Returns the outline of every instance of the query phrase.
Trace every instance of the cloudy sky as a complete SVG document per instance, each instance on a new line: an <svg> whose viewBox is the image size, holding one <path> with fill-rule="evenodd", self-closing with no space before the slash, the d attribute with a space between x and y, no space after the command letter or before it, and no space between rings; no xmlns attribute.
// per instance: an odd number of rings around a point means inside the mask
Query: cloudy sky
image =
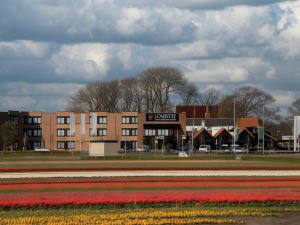
<svg viewBox="0 0 300 225"><path fill-rule="evenodd" d="M49 111L63 110L70 95L89 82L121 78L134 75L149 67L158 66L173 66L182 70L189 81L199 85L202 91L210 87L216 88L224 93L228 93L243 85L253 85L263 89L270 93L276 98L278 106L286 106L300 96L300 0L291 1L277 0L151 0L0 0L0 111L12 110Z"/></svg>

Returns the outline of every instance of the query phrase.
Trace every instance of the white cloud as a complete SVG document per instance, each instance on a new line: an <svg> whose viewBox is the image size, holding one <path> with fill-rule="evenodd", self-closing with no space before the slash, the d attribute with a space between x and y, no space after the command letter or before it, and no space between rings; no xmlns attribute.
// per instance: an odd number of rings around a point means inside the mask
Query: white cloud
<svg viewBox="0 0 300 225"><path fill-rule="evenodd" d="M294 93L296 92L286 91L274 91L272 94L272 95L274 98L276 102L275 103L275 104L280 105L291 105L297 98L296 94Z"/></svg>
<svg viewBox="0 0 300 225"><path fill-rule="evenodd" d="M265 62L258 58L225 58L223 59L210 60L194 61L185 61L187 71L186 76L191 82L218 83L220 84L225 83L244 83L255 80L262 74L265 74L265 78L269 79L274 76L275 70L269 63Z"/></svg>
<svg viewBox="0 0 300 225"><path fill-rule="evenodd" d="M278 36L274 36L274 37L270 43L270 46L273 52L277 53L279 56L285 60L299 60L300 58L300 1L296 2L281 3L278 7L281 11L280 18L277 24L277 28L280 32Z"/></svg>
<svg viewBox="0 0 300 225"><path fill-rule="evenodd" d="M36 42L28 40L21 40L17 41L0 41L0 57L11 58L41 58L45 56L48 50L49 45L48 43L44 43Z"/></svg>
<svg viewBox="0 0 300 225"><path fill-rule="evenodd" d="M60 76L75 77L83 77L87 80L91 80L97 77L100 79L106 76L109 66L107 63L108 57L107 53L109 46L105 44L79 44L77 45L66 45L62 46L59 52L55 53L52 57L52 61L55 69L55 73Z"/></svg>

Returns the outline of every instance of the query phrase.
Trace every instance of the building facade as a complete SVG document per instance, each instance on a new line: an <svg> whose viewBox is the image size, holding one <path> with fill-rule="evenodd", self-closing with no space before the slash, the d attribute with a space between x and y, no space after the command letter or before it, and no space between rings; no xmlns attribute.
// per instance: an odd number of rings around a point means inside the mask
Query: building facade
<svg viewBox="0 0 300 225"><path fill-rule="evenodd" d="M149 113L127 112L110 113L106 112L91 112L85 113L63 112L53 112L49 113L43 112L27 112L9 111L0 114L0 124L8 121L16 125L18 132L18 136L12 148L18 150L34 149L40 147L55 150L61 150L88 151L90 141L117 141L121 149L126 149L128 150L135 149L143 145L147 145L151 148L160 148L167 146L173 149L177 148L182 136L186 133L186 113ZM1 138L1 146L3 149L3 138Z"/></svg>

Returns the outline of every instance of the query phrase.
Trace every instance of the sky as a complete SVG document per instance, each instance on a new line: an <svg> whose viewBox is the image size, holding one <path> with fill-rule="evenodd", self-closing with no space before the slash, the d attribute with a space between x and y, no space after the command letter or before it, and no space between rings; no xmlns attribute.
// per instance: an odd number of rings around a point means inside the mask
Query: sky
<svg viewBox="0 0 300 225"><path fill-rule="evenodd" d="M103 80L119 79L136 75L149 67L170 66L180 69L189 81L198 85L202 93L209 88L214 88L225 94L232 92L241 86L255 86L273 95L276 100L275 105L284 109L300 96L300 0L289 1L281 0L187 0L181 1L171 0L58 0L0 0L0 111L14 110L25 111L61 111L65 109L70 96L87 83Z"/></svg>

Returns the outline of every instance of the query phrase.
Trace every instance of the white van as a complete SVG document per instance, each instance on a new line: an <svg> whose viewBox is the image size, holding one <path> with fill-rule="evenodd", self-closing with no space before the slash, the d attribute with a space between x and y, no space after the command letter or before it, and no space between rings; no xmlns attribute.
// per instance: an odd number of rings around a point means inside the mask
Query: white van
<svg viewBox="0 0 300 225"><path fill-rule="evenodd" d="M199 150L199 152L203 152L207 153L211 151L211 146L209 145L200 145Z"/></svg>

